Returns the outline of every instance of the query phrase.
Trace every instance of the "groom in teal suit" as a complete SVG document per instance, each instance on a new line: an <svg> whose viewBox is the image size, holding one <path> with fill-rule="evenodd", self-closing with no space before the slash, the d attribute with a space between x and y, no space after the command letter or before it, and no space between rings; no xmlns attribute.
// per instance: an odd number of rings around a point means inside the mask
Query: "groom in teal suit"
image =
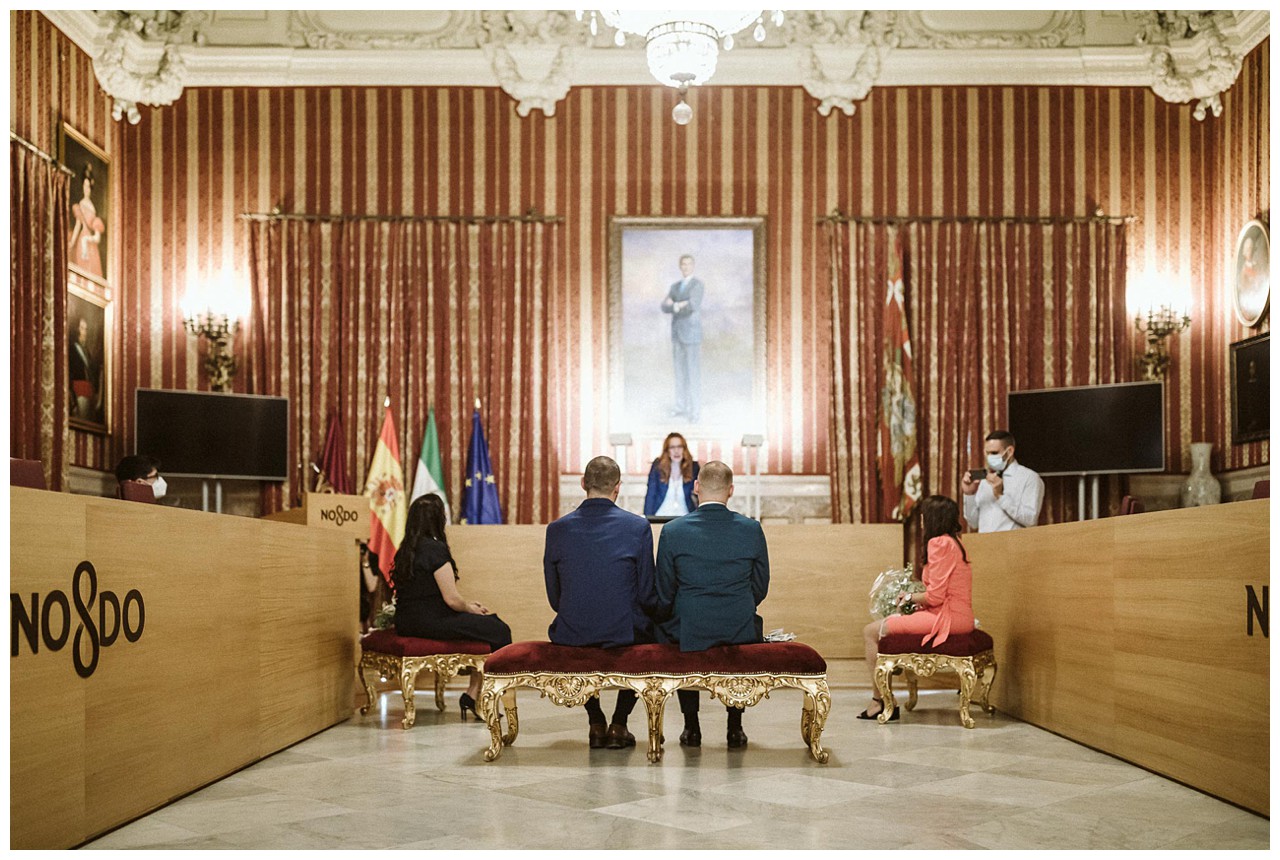
<svg viewBox="0 0 1280 860"><path fill-rule="evenodd" d="M765 538L760 523L729 510L726 505L733 492L733 473L725 463L713 460L703 466L693 488L699 502L697 509L662 526L657 551L657 593L659 617L667 618L659 630L664 641L678 643L682 651L699 651L721 645L758 643L762 641L762 620L755 611L768 593L769 565ZM677 692L685 725L679 741L686 746L701 746L697 690L681 690ZM729 707L727 738L729 748L746 747L747 737L741 726L742 709Z"/></svg>

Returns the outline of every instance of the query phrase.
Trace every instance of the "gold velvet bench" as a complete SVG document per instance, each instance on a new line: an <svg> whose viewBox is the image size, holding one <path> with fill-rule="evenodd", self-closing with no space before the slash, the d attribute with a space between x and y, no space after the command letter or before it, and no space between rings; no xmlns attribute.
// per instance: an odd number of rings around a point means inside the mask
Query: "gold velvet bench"
<svg viewBox="0 0 1280 860"><path fill-rule="evenodd" d="M366 692L367 701L360 714L366 714L375 701L375 691L367 674L367 670L377 670L382 680L397 678L404 700L403 729L413 727L416 717L414 696L417 675L426 669L435 673L435 701L438 710L444 711L444 692L447 682L461 672L482 670L491 650L487 643L472 641L449 641L400 636L392 629L373 630L361 639L362 654L357 669L358 677Z"/></svg>
<svg viewBox="0 0 1280 860"><path fill-rule="evenodd" d="M830 754L819 743L831 705L824 659L811 647L794 642L723 646L697 652L681 652L676 644L645 644L613 649L562 646L544 642L520 642L498 650L486 661L484 681L478 707L491 732L491 744L483 756L490 763L499 757L504 746L513 744L519 731L515 688L532 687L556 704L568 707L580 706L606 688L632 688L646 707L648 722L648 761L658 763L663 756L663 717L666 700L679 688L701 688L726 705L745 708L756 704L776 688L795 688L804 692L800 731L811 756L819 763L827 763ZM504 736L498 707L500 700L506 715L508 730Z"/></svg>
<svg viewBox="0 0 1280 860"><path fill-rule="evenodd" d="M997 667L993 651L993 639L984 631L976 629L970 633L950 635L941 646L922 646L920 634L892 634L880 638L874 677L875 685L884 705L877 721L885 723L896 707L892 686L892 676L900 669L907 673L908 695L906 710L913 711L918 699L917 676L929 677L940 671L954 671L960 678L959 716L963 726L971 730L975 724L968 710L975 690L980 685L980 705L989 715L996 711L988 702ZM992 674L983 678L988 667Z"/></svg>

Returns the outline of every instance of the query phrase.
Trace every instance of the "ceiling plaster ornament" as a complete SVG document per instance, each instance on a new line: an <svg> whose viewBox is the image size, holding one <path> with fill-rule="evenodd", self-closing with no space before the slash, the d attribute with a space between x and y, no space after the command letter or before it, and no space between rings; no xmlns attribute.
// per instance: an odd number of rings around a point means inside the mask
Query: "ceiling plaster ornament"
<svg viewBox="0 0 1280 860"><path fill-rule="evenodd" d="M1220 25L1234 23L1234 13L1226 11L1161 11L1142 13L1144 25L1135 38L1136 44L1152 44L1150 63L1153 91L1168 102L1181 104L1196 100L1193 117L1200 122L1211 112L1216 118L1222 111L1221 94L1233 84L1240 71L1242 58L1230 50ZM1184 43L1195 39L1194 45L1172 45L1175 41Z"/></svg>
<svg viewBox="0 0 1280 860"><path fill-rule="evenodd" d="M586 44L590 37L586 30L569 12L546 10L521 10L517 11L483 13L484 52L503 91L518 101L517 114L524 118L534 110L541 110L547 117L554 116L557 103L566 97L570 89L577 48Z"/></svg>
<svg viewBox="0 0 1280 860"><path fill-rule="evenodd" d="M1022 49L1055 48L1082 43L1085 32L1083 13L1078 11L1054 11L1045 25L1033 30L992 30L950 31L937 29L928 25L927 12L907 11L899 13L897 21L897 33L900 46L906 48L983 49L991 48Z"/></svg>
<svg viewBox="0 0 1280 860"><path fill-rule="evenodd" d="M288 23L288 33L310 48L319 49L369 50L390 49L453 49L478 48L485 40L486 31L476 12L455 10L440 12L443 16L439 26L429 30L407 28L394 31L355 30L335 28L324 11L291 11Z"/></svg>
<svg viewBox="0 0 1280 860"><path fill-rule="evenodd" d="M172 11L150 12L104 12L111 27L101 51L93 61L95 74L104 91L113 98L113 120L127 118L130 124L137 124L141 117L138 105L169 105L183 93L186 69L179 44L197 44L201 41L197 28L205 13L187 13Z"/></svg>
<svg viewBox="0 0 1280 860"><path fill-rule="evenodd" d="M787 20L792 25L783 28L782 38L787 45L808 47L799 58L802 87L819 102L818 111L823 116L829 116L836 107L847 116L855 114L856 102L864 100L880 76L883 56L899 43L895 27L895 13L857 11L842 21L829 13L813 12L794 14Z"/></svg>

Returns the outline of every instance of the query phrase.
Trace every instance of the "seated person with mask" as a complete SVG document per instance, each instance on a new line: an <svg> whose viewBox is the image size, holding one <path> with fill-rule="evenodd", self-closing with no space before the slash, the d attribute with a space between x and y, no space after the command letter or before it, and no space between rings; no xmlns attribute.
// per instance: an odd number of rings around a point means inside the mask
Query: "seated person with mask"
<svg viewBox="0 0 1280 860"><path fill-rule="evenodd" d="M130 455L121 459L114 472L119 483L116 496L123 499L134 495L126 489L125 484L149 486L156 501L164 497L167 490L167 485L163 477L159 475L158 469L160 462L154 458L143 455Z"/></svg>

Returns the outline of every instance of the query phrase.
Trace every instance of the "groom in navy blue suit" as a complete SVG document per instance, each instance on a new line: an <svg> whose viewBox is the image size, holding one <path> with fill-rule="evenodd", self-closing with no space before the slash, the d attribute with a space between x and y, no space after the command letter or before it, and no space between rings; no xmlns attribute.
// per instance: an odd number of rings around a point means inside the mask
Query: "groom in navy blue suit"
<svg viewBox="0 0 1280 860"><path fill-rule="evenodd" d="M618 463L604 455L588 462L581 484L587 496L577 509L548 525L543 563L548 599L557 615L548 630L551 643L573 646L616 647L655 641L650 614L657 606L652 531L648 521L615 505L622 484ZM627 719L637 700L632 690L621 690L611 722L607 725L598 697L587 700L590 748L618 749L635 745L635 738L626 728Z"/></svg>

